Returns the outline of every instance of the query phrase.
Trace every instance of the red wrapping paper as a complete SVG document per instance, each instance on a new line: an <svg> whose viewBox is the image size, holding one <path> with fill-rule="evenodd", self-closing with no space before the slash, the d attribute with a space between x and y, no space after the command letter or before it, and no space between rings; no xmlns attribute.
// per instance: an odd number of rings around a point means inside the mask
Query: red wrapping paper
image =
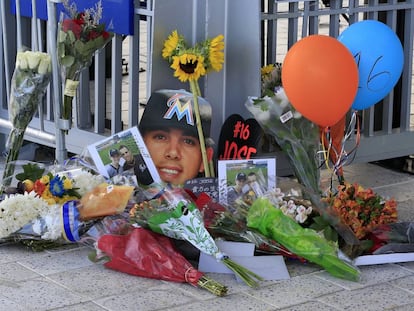
<svg viewBox="0 0 414 311"><path fill-rule="evenodd" d="M135 228L127 235L104 235L98 239L97 248L111 258L110 262L104 263L105 267L133 275L143 277L183 283L186 282L196 287L199 280L203 275L203 273L194 268L174 247L171 240L167 237L142 228Z"/></svg>

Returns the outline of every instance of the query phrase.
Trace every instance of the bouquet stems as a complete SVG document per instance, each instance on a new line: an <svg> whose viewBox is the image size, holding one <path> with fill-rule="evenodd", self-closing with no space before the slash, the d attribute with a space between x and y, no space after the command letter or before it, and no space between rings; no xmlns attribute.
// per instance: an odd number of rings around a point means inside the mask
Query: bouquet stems
<svg viewBox="0 0 414 311"><path fill-rule="evenodd" d="M257 288L260 284L256 281L261 281L264 279L258 275L250 270L240 265L228 257L225 257L222 261L224 265L234 272L238 276L249 286L253 288Z"/></svg>
<svg viewBox="0 0 414 311"><path fill-rule="evenodd" d="M45 93L50 80L51 66L51 60L49 55L45 53L26 51L24 52L18 52L16 58L16 64L11 84L11 93L9 107L9 118L13 126L8 138L6 146L8 154L6 161L6 165L3 174L3 186L9 186L14 172L14 165L12 162L17 160L20 150L22 146L26 129L31 121L39 106Z"/></svg>
<svg viewBox="0 0 414 311"><path fill-rule="evenodd" d="M199 287L205 289L209 291L217 296L222 297L226 295L227 293L227 287L220 283L212 279L205 275L204 275L198 280L197 284Z"/></svg>
<svg viewBox="0 0 414 311"><path fill-rule="evenodd" d="M19 152L24 140L24 135L25 131L15 128L13 128L9 134L7 145L9 150L6 158L6 162L3 174L3 178L2 182L3 186L10 186L12 181L12 177L14 173L15 167L14 161L18 159Z"/></svg>
<svg viewBox="0 0 414 311"><path fill-rule="evenodd" d="M209 177L211 176L210 171L210 167L208 161L205 142L202 126L198 102L198 98L200 90L199 91L198 81L196 80L190 80L190 84L191 92L193 93L194 103L194 107L196 118L196 122L197 130L199 138L202 157L204 169L205 171L205 177Z"/></svg>

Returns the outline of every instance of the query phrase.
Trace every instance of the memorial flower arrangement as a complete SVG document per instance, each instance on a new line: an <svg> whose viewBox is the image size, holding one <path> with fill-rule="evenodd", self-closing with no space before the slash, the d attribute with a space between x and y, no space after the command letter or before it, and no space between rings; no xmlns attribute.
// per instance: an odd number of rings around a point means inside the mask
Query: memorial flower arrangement
<svg viewBox="0 0 414 311"><path fill-rule="evenodd" d="M346 183L343 185L339 185L336 193L322 199L325 201L336 210L342 222L349 226L355 234L358 239L366 238L368 234L372 232L378 226L397 222L397 202L393 199L386 200L382 197L374 192L371 188L365 188L357 183Z"/></svg>
<svg viewBox="0 0 414 311"><path fill-rule="evenodd" d="M92 237L94 241L95 252L88 257L95 262L103 261L105 267L118 271L138 276L176 282L188 283L193 286L206 289L218 296L225 296L227 293L227 287L215 281L203 273L194 268L181 253L177 251L171 239L165 236L140 227L136 228L129 224L127 219L122 217L105 217L101 222L97 224L89 231L94 233Z"/></svg>
<svg viewBox="0 0 414 311"><path fill-rule="evenodd" d="M81 71L91 65L93 55L100 49L104 48L107 43L111 40L114 34L106 30L106 25L99 22L102 18L102 5L101 0L97 2L94 8L89 8L82 12L77 12L77 7L75 3L70 4L68 0L64 0L63 5L67 15L63 14L60 22L57 41L57 50L58 60L60 65L63 85L64 85L62 119L70 122L72 114L72 104L79 82L79 76Z"/></svg>
<svg viewBox="0 0 414 311"><path fill-rule="evenodd" d="M158 233L175 239L188 241L202 252L206 254L214 257L221 262L243 280L249 287L258 287L258 281L263 279L253 272L237 263L220 251L213 238L207 230L204 224L202 216L194 201L184 189L180 188L171 188L167 187L162 190L157 198L137 205L130 210L130 219L132 224L137 224Z"/></svg>
<svg viewBox="0 0 414 311"><path fill-rule="evenodd" d="M199 78L204 76L211 71L221 71L224 61L224 35L219 35L211 39L209 38L193 46L189 46L184 37L174 30L164 42L164 47L162 51L162 57L170 62L170 66L174 71L174 77L176 77L182 82L189 82L191 92L194 97L194 109L196 117L196 124L200 143L203 162L205 170L205 177L213 176L214 171L210 171L210 167L207 155L206 145L202 128L198 102L198 98L201 94L198 82Z"/></svg>
<svg viewBox="0 0 414 311"><path fill-rule="evenodd" d="M325 202L320 200L323 192L320 188L320 173L319 168L321 163L318 155L320 143L320 139L319 126L301 115L291 104L288 99L281 84L281 64L272 64L263 67L261 70L261 98L249 98L245 104L246 107L258 122L266 134L274 139L288 158L295 176L303 187L303 197L312 202L313 209L324 217L329 224L349 243L357 243L358 240L348 226L337 220L338 216L332 208Z"/></svg>
<svg viewBox="0 0 414 311"><path fill-rule="evenodd" d="M319 166L317 153L319 149L319 129L314 123L305 118L298 112L294 108L290 103L285 93L281 84L281 66L277 64L264 66L261 70L261 98L249 98L245 104L246 107L261 126L266 134L273 137L282 150L287 156L293 168L295 175L301 184L314 194L319 195L321 191L319 187Z"/></svg>
<svg viewBox="0 0 414 311"><path fill-rule="evenodd" d="M76 242L80 240L82 234L95 222L104 216L124 211L134 187L116 186L107 187L102 176L93 174L79 167L65 168L54 166L42 168L35 164L29 163L23 166L23 172L16 174L15 178L19 180L19 186L9 188L4 198L0 203L0 212L1 242L16 241L21 242L35 250L39 250L69 242ZM97 203L99 207L99 212L95 212Z"/></svg>
<svg viewBox="0 0 414 311"><path fill-rule="evenodd" d="M12 182L12 177L15 170L15 162L18 158L19 153L23 143L25 131L41 103L47 87L50 81L51 73L51 59L48 54L40 52L24 51L17 52L15 69L11 83L11 90L9 106L9 118L12 124L12 128L8 136L6 144L7 156L2 178L2 183L3 187L9 186Z"/></svg>

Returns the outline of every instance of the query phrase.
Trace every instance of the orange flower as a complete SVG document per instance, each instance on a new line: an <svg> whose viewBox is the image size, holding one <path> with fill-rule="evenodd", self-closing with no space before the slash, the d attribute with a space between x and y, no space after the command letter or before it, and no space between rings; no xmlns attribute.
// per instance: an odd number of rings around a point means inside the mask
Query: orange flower
<svg viewBox="0 0 414 311"><path fill-rule="evenodd" d="M371 188L365 189L360 185L356 183L352 184L347 183L347 184L338 186L338 193L324 199L338 214L342 222L351 228L355 234L357 238L362 239L377 226L384 224L392 223L397 221L397 202L393 199L385 200L375 193Z"/></svg>

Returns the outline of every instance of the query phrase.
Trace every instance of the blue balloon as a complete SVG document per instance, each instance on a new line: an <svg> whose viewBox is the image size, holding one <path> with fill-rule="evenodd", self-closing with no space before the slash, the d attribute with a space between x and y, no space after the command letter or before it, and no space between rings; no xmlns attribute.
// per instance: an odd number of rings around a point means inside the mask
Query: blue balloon
<svg viewBox="0 0 414 311"><path fill-rule="evenodd" d="M342 32L337 39L350 50L356 61L358 66L359 80L358 90L352 106L353 109L362 110L374 105L384 98L392 90L399 79L403 69L404 57L402 45L398 37L391 28L383 23L373 20L364 20L351 25Z"/></svg>

